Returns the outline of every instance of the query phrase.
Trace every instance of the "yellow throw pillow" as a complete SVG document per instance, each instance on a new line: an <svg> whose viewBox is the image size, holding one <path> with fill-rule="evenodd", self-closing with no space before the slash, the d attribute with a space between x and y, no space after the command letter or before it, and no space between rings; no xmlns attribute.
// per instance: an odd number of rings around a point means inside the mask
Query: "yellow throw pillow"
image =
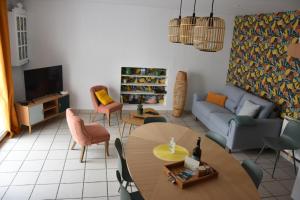
<svg viewBox="0 0 300 200"><path fill-rule="evenodd" d="M95 94L97 98L101 103L101 104L106 105L107 105L113 102L113 99L107 94L106 90L103 89L103 90L96 91Z"/></svg>
<svg viewBox="0 0 300 200"><path fill-rule="evenodd" d="M227 99L227 96L226 96L212 92L208 92L208 94L206 100L206 101L220 106L223 107L225 106L225 103Z"/></svg>

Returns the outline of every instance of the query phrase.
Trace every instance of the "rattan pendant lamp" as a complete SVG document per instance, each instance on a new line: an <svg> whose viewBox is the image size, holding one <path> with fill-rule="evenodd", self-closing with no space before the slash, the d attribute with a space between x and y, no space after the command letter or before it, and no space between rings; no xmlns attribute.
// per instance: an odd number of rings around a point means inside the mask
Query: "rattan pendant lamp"
<svg viewBox="0 0 300 200"><path fill-rule="evenodd" d="M171 19L168 26L169 32L168 37L170 42L175 43L179 43L180 41L180 32L181 16L182 4L182 0L180 2L180 8L179 17L177 18Z"/></svg>
<svg viewBox="0 0 300 200"><path fill-rule="evenodd" d="M194 29L194 36L193 43L194 47L201 51L212 52L216 52L222 49L223 47L225 31L225 21L222 19L218 17L213 17L214 0L212 0L212 5L211 12L209 17L204 17L198 18L196 19L196 23Z"/></svg>
<svg viewBox="0 0 300 200"><path fill-rule="evenodd" d="M196 0L194 2L194 6L193 15L182 18L180 26L180 41L182 44L189 45L193 45L194 25L195 27L196 18L195 14Z"/></svg>

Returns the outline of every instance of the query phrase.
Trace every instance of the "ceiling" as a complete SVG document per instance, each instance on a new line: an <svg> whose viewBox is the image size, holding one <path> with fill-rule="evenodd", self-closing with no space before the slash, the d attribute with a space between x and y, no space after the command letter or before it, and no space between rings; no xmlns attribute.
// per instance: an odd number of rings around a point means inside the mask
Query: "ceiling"
<svg viewBox="0 0 300 200"><path fill-rule="evenodd" d="M223 14L232 14L236 15L243 14L261 13L281 11L294 10L300 9L300 0L215 0L215 12ZM96 1L113 4L117 4L134 5L141 6L158 7L170 9L179 9L180 0L91 0ZM208 15L210 11L211 4L211 0L197 0L197 7L196 12L201 13L204 15ZM183 0L183 15L188 15L186 14L192 13L193 3L194 5L194 0Z"/></svg>
<svg viewBox="0 0 300 200"><path fill-rule="evenodd" d="M215 0L215 11L216 15L229 14L236 15L273 12L292 10L300 10L300 0ZM150 7L179 10L180 0L77 0L78 1L86 2L90 1L95 2L110 4L143 6ZM209 15L210 10L211 6L211 0L197 0L196 13L199 16ZM183 0L183 8L182 15L191 15L193 7L194 0ZM9 5L13 4L19 1L24 2L31 0L8 0ZM53 0L36 0L39 1L55 1ZM71 2L76 0L68 0ZM58 1L65 1L63 0L55 0Z"/></svg>

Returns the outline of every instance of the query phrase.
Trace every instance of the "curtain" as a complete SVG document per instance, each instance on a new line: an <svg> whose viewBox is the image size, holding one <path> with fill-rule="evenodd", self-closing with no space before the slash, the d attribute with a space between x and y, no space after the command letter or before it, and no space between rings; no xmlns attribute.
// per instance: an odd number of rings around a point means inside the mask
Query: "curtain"
<svg viewBox="0 0 300 200"><path fill-rule="evenodd" d="M14 93L12 75L12 70L10 54L10 46L9 37L7 1L5 0L0 0L0 115L0 119L4 120L4 128L10 133L11 138L15 134L19 133L20 129L18 122L14 105Z"/></svg>

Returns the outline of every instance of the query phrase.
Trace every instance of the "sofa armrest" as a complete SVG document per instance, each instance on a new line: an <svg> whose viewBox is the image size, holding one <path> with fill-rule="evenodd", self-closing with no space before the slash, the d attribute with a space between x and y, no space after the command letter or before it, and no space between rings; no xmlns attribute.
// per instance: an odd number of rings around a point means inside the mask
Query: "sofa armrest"
<svg viewBox="0 0 300 200"><path fill-rule="evenodd" d="M239 115L235 116L234 118L230 119L228 123L229 123L229 127L230 125L230 124L233 120L235 124L236 123L237 126L254 126L256 124L256 120L252 117L248 116L237 116Z"/></svg>
<svg viewBox="0 0 300 200"><path fill-rule="evenodd" d="M200 101L204 101L206 98L207 94L197 95L199 94L195 93L193 95L193 102Z"/></svg>
<svg viewBox="0 0 300 200"><path fill-rule="evenodd" d="M238 125L235 120L232 120L229 125L228 138L227 147L232 150L236 150L249 149L258 148L262 147L263 143L263 138L266 137L277 137L279 136L281 131L282 121L279 117L274 119L254 119L255 123L254 124L250 126L242 125Z"/></svg>

